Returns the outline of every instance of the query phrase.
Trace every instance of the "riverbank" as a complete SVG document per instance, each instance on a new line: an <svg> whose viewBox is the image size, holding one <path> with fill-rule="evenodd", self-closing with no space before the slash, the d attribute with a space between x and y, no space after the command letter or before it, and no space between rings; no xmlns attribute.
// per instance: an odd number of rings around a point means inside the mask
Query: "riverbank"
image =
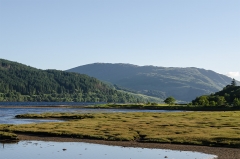
<svg viewBox="0 0 240 159"><path fill-rule="evenodd" d="M201 152L203 153L217 155L219 159L239 159L240 157L240 149L238 148L232 148L214 147L202 146L184 145L172 144L152 143L145 143L133 141L110 141L100 140L80 139L75 138L59 137L38 136L36 136L25 134L17 134L20 140L29 140L44 141L65 142L82 142L98 144L111 145L115 146L132 147L150 148L159 149L168 149L172 150L189 151Z"/></svg>
<svg viewBox="0 0 240 159"><path fill-rule="evenodd" d="M240 109L240 107L226 106L199 106L182 104L180 105L177 104L173 105L161 104L153 103L149 105L143 104L102 104L94 105L84 106L84 108L101 109L134 109L157 110L173 110L190 111L239 111Z"/></svg>
<svg viewBox="0 0 240 159"><path fill-rule="evenodd" d="M198 106L178 105L174 105L170 106L165 104L159 104L155 103L155 105L135 104L107 104L87 105L36 105L31 105L27 106L21 105L10 105L8 106L4 105L0 105L0 108L8 108L6 109L14 108L23 109L42 108L60 108L79 109L100 109L104 110L109 109L117 109L122 110L120 109L137 110L167 110L172 111L170 110L177 111L175 110L180 111L240 111L240 107L226 106Z"/></svg>

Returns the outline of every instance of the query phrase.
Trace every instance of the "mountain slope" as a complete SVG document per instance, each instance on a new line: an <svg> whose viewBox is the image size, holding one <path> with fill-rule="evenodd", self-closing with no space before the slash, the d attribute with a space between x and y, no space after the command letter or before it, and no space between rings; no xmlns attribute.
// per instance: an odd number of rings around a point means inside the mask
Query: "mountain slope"
<svg viewBox="0 0 240 159"><path fill-rule="evenodd" d="M15 62L7 61L9 60L0 59L0 101L63 101L92 102L96 101L101 102L136 102L140 100L132 96L132 95L115 90L95 78L86 75L75 73L71 73L62 71L52 70L42 70L34 68Z"/></svg>
<svg viewBox="0 0 240 159"><path fill-rule="evenodd" d="M107 81L138 92L144 94L161 98L163 99L169 96L174 96L178 100L186 101L190 101L199 96L205 94L209 94L216 91L220 90L225 86L230 83L232 79L228 77L209 70L206 70L192 67L188 68L161 67L149 66L139 66L128 64L121 64L99 63L95 63L73 68L66 71L71 72L75 72L89 75L97 78L104 81Z"/></svg>

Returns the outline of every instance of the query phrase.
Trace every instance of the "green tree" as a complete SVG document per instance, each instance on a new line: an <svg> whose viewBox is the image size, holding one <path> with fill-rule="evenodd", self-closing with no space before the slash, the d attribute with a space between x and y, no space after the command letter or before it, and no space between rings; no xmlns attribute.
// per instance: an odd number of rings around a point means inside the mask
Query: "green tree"
<svg viewBox="0 0 240 159"><path fill-rule="evenodd" d="M209 104L211 106L216 106L216 102L214 101L210 101Z"/></svg>
<svg viewBox="0 0 240 159"><path fill-rule="evenodd" d="M169 106L174 104L176 101L174 97L171 96L167 98L163 101L167 104L169 104Z"/></svg>
<svg viewBox="0 0 240 159"><path fill-rule="evenodd" d="M233 106L240 106L240 100L237 98L236 97L233 101Z"/></svg>
<svg viewBox="0 0 240 159"><path fill-rule="evenodd" d="M236 86L236 81L233 77L231 84L232 86Z"/></svg>
<svg viewBox="0 0 240 159"><path fill-rule="evenodd" d="M220 106L225 105L226 101L224 97L222 96L218 96L216 97L217 105Z"/></svg>
<svg viewBox="0 0 240 159"><path fill-rule="evenodd" d="M208 106L209 104L209 102L207 96L201 96L198 101L198 104L204 106Z"/></svg>

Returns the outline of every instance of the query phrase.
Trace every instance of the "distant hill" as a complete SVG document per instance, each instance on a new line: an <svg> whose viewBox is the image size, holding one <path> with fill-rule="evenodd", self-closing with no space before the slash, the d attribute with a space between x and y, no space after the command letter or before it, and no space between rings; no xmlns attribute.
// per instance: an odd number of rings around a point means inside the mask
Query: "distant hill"
<svg viewBox="0 0 240 159"><path fill-rule="evenodd" d="M0 59L0 101L65 101L88 102L136 102L141 101L141 97L137 98L137 97L124 92L121 92L111 88L107 85L95 78L85 75L81 74L55 70L42 70L38 69L15 62L10 61L2 59Z"/></svg>
<svg viewBox="0 0 240 159"><path fill-rule="evenodd" d="M81 66L67 70L69 72L75 72L88 75L97 78L101 80L110 82L117 85L139 93L164 99L169 96L174 96L177 100L186 101L190 101L201 95L208 94L221 90L224 87L231 82L232 79L224 75L216 73L214 71L191 67L187 68L166 67L144 66L140 66L129 64L122 64L100 63L90 64Z"/></svg>

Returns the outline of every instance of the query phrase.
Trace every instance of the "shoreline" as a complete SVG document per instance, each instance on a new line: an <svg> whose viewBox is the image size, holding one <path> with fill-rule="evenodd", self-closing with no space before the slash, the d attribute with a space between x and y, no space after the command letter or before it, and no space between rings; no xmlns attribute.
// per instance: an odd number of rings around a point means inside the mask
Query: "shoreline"
<svg viewBox="0 0 240 159"><path fill-rule="evenodd" d="M73 106L63 105L59 105L57 106L0 106L0 108L10 108L8 109L13 108L25 108L23 109L32 108L77 108L81 109L86 107L82 106Z"/></svg>
<svg viewBox="0 0 240 159"><path fill-rule="evenodd" d="M0 105L0 108L25 108L23 109L32 108L65 108L72 109L70 108L77 109L100 109L104 110L109 109L117 109L122 110L120 109L133 110L155 110L174 111L197 111L195 112L202 111L207 111L205 112L212 111L240 111L240 107L216 107L218 106L210 107L211 106L205 107L196 107L178 106L148 106L142 107L138 105L136 106L132 106L128 107L126 106L104 107L92 106L82 105L40 105L36 106L32 105L27 106L17 105L9 105L11 106L4 105Z"/></svg>
<svg viewBox="0 0 240 159"><path fill-rule="evenodd" d="M133 147L148 148L161 149L165 149L183 151L191 151L198 152L215 155L219 157L216 159L240 159L240 150L239 148L235 148L215 147L202 146L188 145L174 144L154 143L147 143L132 141L110 141L102 140L82 139L75 138L61 137L37 136L28 134L27 134L17 134L19 139L19 141L25 141L31 140L40 141L44 141L65 142L81 142L97 144L108 145L112 146Z"/></svg>

